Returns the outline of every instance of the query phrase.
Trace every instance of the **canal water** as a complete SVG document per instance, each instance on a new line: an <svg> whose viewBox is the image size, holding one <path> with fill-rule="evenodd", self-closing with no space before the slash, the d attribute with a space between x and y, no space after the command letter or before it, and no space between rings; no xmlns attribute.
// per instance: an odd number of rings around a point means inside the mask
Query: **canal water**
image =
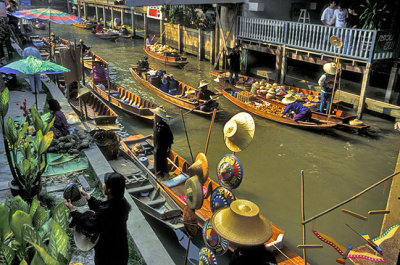
<svg viewBox="0 0 400 265"><path fill-rule="evenodd" d="M305 183L305 218L309 218L348 198L393 172L400 146L399 134L393 130L393 122L365 114L362 120L371 126L371 135L365 136L334 130L326 132L312 132L293 128L254 116L256 127L254 139L247 149L236 154L244 167L244 179L239 188L233 191L236 197L250 200L259 205L262 214L285 231L284 243L291 249L301 255L301 251L296 246L302 243L300 199L300 172L304 169ZM344 225L349 224L360 232L367 232L373 237L379 235L382 218L379 214L368 216L367 211L385 209L391 181L381 185L355 200L320 218L307 224L307 244L322 244L324 248L308 250L308 256L310 264L335 264L335 260L339 257L334 249L318 240L311 231L313 229L333 237L345 247L352 243L355 248L364 242ZM115 81L147 99L164 106L171 116L176 117L170 124L174 137L173 149L191 161L190 154L178 108L164 101L149 91L132 77L128 69L144 56L142 38L121 42L114 42L98 39L89 31L71 26L51 25L54 32L64 38L78 41L82 38L87 45L92 45L92 51L106 59L117 72ZM229 151L224 144L222 130L225 123L231 117L242 110L222 97L219 104L225 112L217 115L213 128L207 156L210 166L210 176L216 181L216 166L220 158ZM176 78L194 87L203 79L209 81L211 89L216 86L209 74L212 68L208 61L198 61L196 57L188 56L189 63L183 70L164 66L149 58L152 68L165 69ZM194 157L197 152L204 152L205 144L210 123L210 119L191 113L184 116L191 146ZM183 264L184 248L187 242L180 233L176 234L151 221L153 227L177 264ZM140 121L118 110L119 121L128 134L140 133L145 135L153 133L151 125ZM346 209L368 217L367 222L342 213L341 209ZM193 245L190 256L191 263L197 264L196 249ZM219 264L227 264L227 259L218 257ZM202 246L201 239L196 238L197 248Z"/></svg>

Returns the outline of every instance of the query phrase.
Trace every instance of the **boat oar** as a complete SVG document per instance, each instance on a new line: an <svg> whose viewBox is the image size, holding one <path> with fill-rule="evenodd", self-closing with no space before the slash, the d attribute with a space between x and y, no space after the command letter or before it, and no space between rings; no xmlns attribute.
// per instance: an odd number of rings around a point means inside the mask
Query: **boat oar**
<svg viewBox="0 0 400 265"><path fill-rule="evenodd" d="M196 106L190 110L182 114L185 115L192 112L193 111L202 106L207 104L207 103L220 97L223 94L217 94L216 96L211 99L208 100L204 102L199 105Z"/></svg>
<svg viewBox="0 0 400 265"><path fill-rule="evenodd" d="M208 148L209 142L211 135L211 133L213 125L215 119L216 113L216 111L218 110L214 109L213 114L211 121L209 130L207 139L206 141L205 150L204 154L207 155Z"/></svg>
<svg viewBox="0 0 400 265"><path fill-rule="evenodd" d="M180 111L181 115L184 128L187 141L190 153L192 159L192 163L194 163L194 160L192 152L190 143L186 127L184 118L183 114L182 109Z"/></svg>

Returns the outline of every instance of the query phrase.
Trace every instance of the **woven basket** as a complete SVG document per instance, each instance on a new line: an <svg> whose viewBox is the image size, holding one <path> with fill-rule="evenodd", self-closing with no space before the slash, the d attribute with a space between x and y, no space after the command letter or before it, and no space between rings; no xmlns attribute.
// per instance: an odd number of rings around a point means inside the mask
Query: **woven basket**
<svg viewBox="0 0 400 265"><path fill-rule="evenodd" d="M119 136L115 133L111 131L102 130L98 130L93 136L96 141L97 144L103 154L106 158L108 160L112 160L117 158L119 150Z"/></svg>

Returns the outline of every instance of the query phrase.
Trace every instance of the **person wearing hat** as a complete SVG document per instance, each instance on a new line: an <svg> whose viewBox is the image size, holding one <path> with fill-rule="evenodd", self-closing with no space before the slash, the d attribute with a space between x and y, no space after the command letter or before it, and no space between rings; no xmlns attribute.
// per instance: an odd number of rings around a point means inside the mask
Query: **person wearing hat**
<svg viewBox="0 0 400 265"><path fill-rule="evenodd" d="M288 113L293 111L296 114L293 116L293 120L297 122L300 121L310 121L311 119L311 114L312 116L311 110L307 107L298 102L294 99L294 101L293 102L288 104L282 113L282 117Z"/></svg>
<svg viewBox="0 0 400 265"><path fill-rule="evenodd" d="M88 53L90 49L90 47L86 46L83 40L81 39L80 38L79 43L77 46L78 48L82 48L83 52L84 55Z"/></svg>
<svg viewBox="0 0 400 265"><path fill-rule="evenodd" d="M94 211L94 215L89 215L76 211L70 199L64 202L71 212L72 221L71 224L91 233L99 233L99 239L95 247L95 265L126 265L128 262L128 252L127 223L128 217L131 207L124 197L125 187L125 179L120 173L107 173L104 178L104 183L102 186L104 192L107 197L107 201L101 201L88 194L82 190L79 192L87 199L90 210Z"/></svg>
<svg viewBox="0 0 400 265"><path fill-rule="evenodd" d="M208 90L208 84L205 80L201 80L199 85L199 89L197 92L197 100L200 107L199 107L201 111L208 112L212 111L213 109L217 109L219 105L216 101L212 99L213 98L211 97L216 95L212 91Z"/></svg>
<svg viewBox="0 0 400 265"><path fill-rule="evenodd" d="M61 107L58 101L54 99L49 99L48 102L49 109L52 113L52 117L56 118L55 119L53 125L50 129L54 132L54 136L58 138L58 137L65 136L69 134L69 129L70 127L64 114L61 110Z"/></svg>
<svg viewBox="0 0 400 265"><path fill-rule="evenodd" d="M157 107L157 108L151 110L154 114L153 136L154 148L154 166L155 174L159 177L167 179L169 176L168 163L167 159L173 142L173 135L168 124L165 121L167 118L165 110L161 108Z"/></svg>
<svg viewBox="0 0 400 265"><path fill-rule="evenodd" d="M323 67L323 68L325 72L320 78L318 82L318 83L321 87L321 91L320 96L321 96L320 111L321 113L325 113L324 112L328 114L331 102L332 94L334 89L335 75L337 72L337 68L336 63L326 63Z"/></svg>
<svg viewBox="0 0 400 265"><path fill-rule="evenodd" d="M229 61L229 70L230 68L229 82L231 85L235 85L235 83L239 80L240 64L240 58L239 45L236 45L231 52L227 57L227 58ZM234 78L233 80L233 75L235 75Z"/></svg>
<svg viewBox="0 0 400 265"><path fill-rule="evenodd" d="M91 74L93 74L92 80L95 85L99 84L103 84L106 88L108 85L108 81L107 83L108 78L108 74L101 61L97 58L96 58L93 64L92 71L91 69Z"/></svg>
<svg viewBox="0 0 400 265"><path fill-rule="evenodd" d="M148 60L148 57L146 56L145 55L142 61L141 59L138 63L139 68L140 67L142 71L145 71L149 69L150 68Z"/></svg>
<svg viewBox="0 0 400 265"><path fill-rule="evenodd" d="M125 25L123 25L120 31L122 35L129 35L130 33L127 29Z"/></svg>

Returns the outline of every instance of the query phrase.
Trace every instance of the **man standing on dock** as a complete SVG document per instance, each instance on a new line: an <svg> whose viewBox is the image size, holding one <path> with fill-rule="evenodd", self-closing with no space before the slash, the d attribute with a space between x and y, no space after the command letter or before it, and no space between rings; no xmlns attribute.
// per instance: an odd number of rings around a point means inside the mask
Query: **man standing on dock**
<svg viewBox="0 0 400 265"><path fill-rule="evenodd" d="M240 58L239 45L236 45L233 49L231 53L228 55L230 71L229 79L229 83L234 86L239 79L240 65ZM233 74L235 75L234 80L233 79Z"/></svg>

